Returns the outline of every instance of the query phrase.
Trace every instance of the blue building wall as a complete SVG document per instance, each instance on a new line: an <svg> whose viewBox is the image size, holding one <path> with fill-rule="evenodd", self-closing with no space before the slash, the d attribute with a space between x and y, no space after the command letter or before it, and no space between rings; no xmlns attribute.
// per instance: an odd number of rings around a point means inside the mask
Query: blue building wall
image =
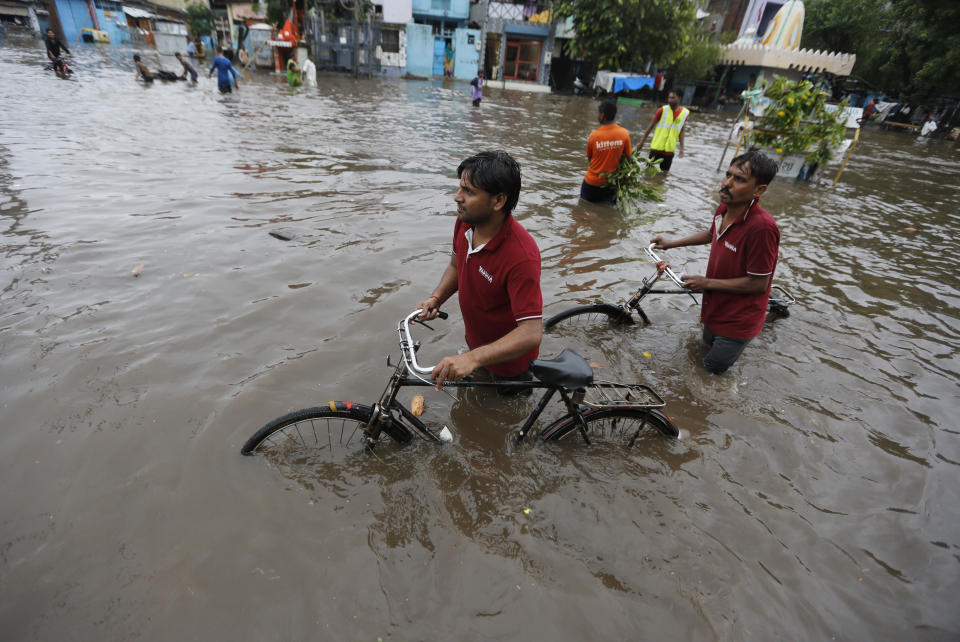
<svg viewBox="0 0 960 642"><path fill-rule="evenodd" d="M86 0L54 0L67 43L68 48L78 42L83 28L94 28ZM118 26L116 21L121 20L126 24L126 18L122 13L112 12L109 18L102 9L95 9L100 29L108 34L111 44L118 44L129 40L129 35L127 30Z"/></svg>
<svg viewBox="0 0 960 642"><path fill-rule="evenodd" d="M456 21L465 20L469 17L470 0L412 0L412 13L419 18L426 18L447 19Z"/></svg>
<svg viewBox="0 0 960 642"><path fill-rule="evenodd" d="M432 27L428 25L412 23L407 23L406 28L406 69L409 74L426 77L433 76L434 39Z"/></svg>
<svg viewBox="0 0 960 642"><path fill-rule="evenodd" d="M456 30L454 36L454 78L470 80L474 78L479 68L479 53L478 45L482 33L478 30L461 28Z"/></svg>

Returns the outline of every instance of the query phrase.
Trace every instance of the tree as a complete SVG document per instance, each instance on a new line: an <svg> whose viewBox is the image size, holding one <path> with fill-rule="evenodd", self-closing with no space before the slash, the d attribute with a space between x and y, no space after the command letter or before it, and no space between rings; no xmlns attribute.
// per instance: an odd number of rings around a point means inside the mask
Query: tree
<svg viewBox="0 0 960 642"><path fill-rule="evenodd" d="M897 82L902 89L903 98L911 102L922 102L943 94L960 92L960 30L956 29L960 21L960 4L953 0L891 0L887 26L890 41L879 56L880 62L879 71L887 79Z"/></svg>
<svg viewBox="0 0 960 642"><path fill-rule="evenodd" d="M282 28L283 24L289 16L291 4L288 0L265 0L265 5L266 9L265 13L266 21L270 24L278 28Z"/></svg>
<svg viewBox="0 0 960 642"><path fill-rule="evenodd" d="M685 49L669 68L669 76L673 78L684 78L697 79L706 77L717 65L723 50L721 42L706 29L699 26L691 30L691 37Z"/></svg>
<svg viewBox="0 0 960 642"><path fill-rule="evenodd" d="M857 61L854 71L858 76L892 95L898 95L907 102L920 103L940 95L960 92L960 31L955 26L960 23L960 4L954 0L808 0L803 37L803 47L856 53Z"/></svg>
<svg viewBox="0 0 960 642"><path fill-rule="evenodd" d="M200 4L192 4L185 7L188 15L187 19L189 30L194 36L205 36L209 34L213 31L213 19L211 10L208 6Z"/></svg>
<svg viewBox="0 0 960 642"><path fill-rule="evenodd" d="M680 60L695 36L696 3L676 0L555 0L553 7L556 17L562 20L572 16L575 36L567 45L567 51L571 56L592 58L601 68L617 70L634 70L645 66L649 60L665 68Z"/></svg>

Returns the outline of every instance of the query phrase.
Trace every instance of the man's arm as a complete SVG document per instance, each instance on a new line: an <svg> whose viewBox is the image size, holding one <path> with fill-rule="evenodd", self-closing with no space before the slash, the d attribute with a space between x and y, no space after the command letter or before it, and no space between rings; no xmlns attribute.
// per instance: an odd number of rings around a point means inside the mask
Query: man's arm
<svg viewBox="0 0 960 642"><path fill-rule="evenodd" d="M501 363L519 357L541 344L543 323L541 318L521 320L515 329L492 343L479 347L464 354L446 357L437 364L431 374L431 378L437 381L436 389L440 390L444 381L458 381L481 367Z"/></svg>
<svg viewBox="0 0 960 642"><path fill-rule="evenodd" d="M711 229L707 229L702 231L680 239L671 241L659 235L651 239L655 249L667 249L695 245L703 245L711 242Z"/></svg>
<svg viewBox="0 0 960 642"><path fill-rule="evenodd" d="M651 131L654 129L658 120L659 111L655 113L653 118L650 124L644 133L637 147L638 150L642 150L644 144Z"/></svg>
<svg viewBox="0 0 960 642"><path fill-rule="evenodd" d="M446 267L439 283L430 296L416 307L424 311L418 318L425 321L435 319L438 315L440 306L456 292L458 288L458 273L456 259L456 255L452 253L450 262Z"/></svg>
<svg viewBox="0 0 960 642"><path fill-rule="evenodd" d="M685 121L684 124L681 128L679 135L678 144L679 142L678 149L678 157L684 157L684 143Z"/></svg>
<svg viewBox="0 0 960 642"><path fill-rule="evenodd" d="M770 275L757 276L753 275L728 279L717 279L700 276L685 275L681 277L684 283L684 287L696 292L701 292L706 290L734 294L754 294L766 291L770 279Z"/></svg>

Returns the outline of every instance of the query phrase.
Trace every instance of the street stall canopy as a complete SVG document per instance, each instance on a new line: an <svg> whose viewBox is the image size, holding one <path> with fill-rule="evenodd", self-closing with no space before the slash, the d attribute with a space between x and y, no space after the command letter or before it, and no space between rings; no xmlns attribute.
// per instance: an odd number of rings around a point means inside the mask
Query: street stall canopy
<svg viewBox="0 0 960 642"><path fill-rule="evenodd" d="M598 71L594 83L594 87L602 89L609 93L616 93L626 90L637 90L646 87L652 88L654 83L654 78L651 76L644 76L622 72Z"/></svg>
<svg viewBox="0 0 960 642"><path fill-rule="evenodd" d="M137 8L124 6L123 9L124 13L129 16L136 19L151 19L157 17L153 13Z"/></svg>

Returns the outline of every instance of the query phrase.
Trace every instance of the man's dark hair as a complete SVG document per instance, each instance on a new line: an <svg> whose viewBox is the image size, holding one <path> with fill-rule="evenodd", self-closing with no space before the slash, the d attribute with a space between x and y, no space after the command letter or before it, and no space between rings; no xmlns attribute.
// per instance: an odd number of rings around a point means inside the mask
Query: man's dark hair
<svg viewBox="0 0 960 642"><path fill-rule="evenodd" d="M612 100L603 100L598 106L598 111L602 113L606 122L611 122L616 118L617 110L617 103Z"/></svg>
<svg viewBox="0 0 960 642"><path fill-rule="evenodd" d="M139 62L141 59L142 58L138 55L140 54L135 54L134 53L133 58L135 62Z"/></svg>
<svg viewBox="0 0 960 642"><path fill-rule="evenodd" d="M675 95L678 99L682 99L682 96L680 91L676 89L672 89L668 92L668 96L670 94Z"/></svg>
<svg viewBox="0 0 960 642"><path fill-rule="evenodd" d="M505 207L506 211L511 212L517 204L521 187L521 173L519 164L504 150L481 152L462 161L456 170L458 178L466 173L471 183L475 186L493 195L504 193L507 197Z"/></svg>
<svg viewBox="0 0 960 642"><path fill-rule="evenodd" d="M758 150L752 149L734 158L731 162L731 166L735 166L742 169L745 164L749 166L750 176L754 178L757 185L769 185L777 174L778 167L775 161L763 153Z"/></svg>

